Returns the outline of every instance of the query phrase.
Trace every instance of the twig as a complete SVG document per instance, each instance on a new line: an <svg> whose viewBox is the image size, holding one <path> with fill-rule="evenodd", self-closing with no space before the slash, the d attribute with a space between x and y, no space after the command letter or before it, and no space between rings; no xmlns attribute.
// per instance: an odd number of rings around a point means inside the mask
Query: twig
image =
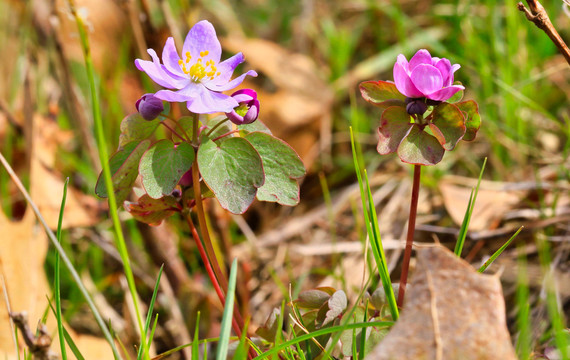
<svg viewBox="0 0 570 360"><path fill-rule="evenodd" d="M539 28L545 32L557 47L570 66L570 50L551 22L547 13L543 6L542 6L538 0L526 0L530 10L526 8L522 2L517 3L518 11L524 12L528 20L534 23Z"/></svg>
<svg viewBox="0 0 570 360"><path fill-rule="evenodd" d="M25 312L20 313L10 313L11 318L20 331L25 342L32 354L34 360L58 360L59 358L50 348L52 341L46 326L42 323L38 324L37 336L32 332L28 324L27 316Z"/></svg>

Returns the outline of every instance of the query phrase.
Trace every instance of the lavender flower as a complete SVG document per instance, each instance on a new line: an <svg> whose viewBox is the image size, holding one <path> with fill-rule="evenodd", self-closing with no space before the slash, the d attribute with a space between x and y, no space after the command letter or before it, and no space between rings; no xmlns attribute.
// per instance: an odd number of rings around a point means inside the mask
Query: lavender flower
<svg viewBox="0 0 570 360"><path fill-rule="evenodd" d="M203 20L194 25L187 35L183 46L182 59L178 54L172 37L168 38L162 53L162 65L154 49L147 49L153 61L135 60L135 64L139 70L144 71L156 83L166 88L175 90L160 90L154 95L160 99L171 102L187 102L187 108L192 112L201 114L220 112L230 112L239 104L235 99L221 92L233 89L242 83L246 75L257 76L256 72L252 70L230 81L236 67L245 60L243 54L239 53L224 61L220 62L221 56L221 46L217 38L214 27L210 22Z"/></svg>
<svg viewBox="0 0 570 360"><path fill-rule="evenodd" d="M154 94L145 94L136 102L136 106L137 110L140 114L145 120L153 120L158 117L158 116L164 109L163 105L162 100L154 96Z"/></svg>
<svg viewBox="0 0 570 360"><path fill-rule="evenodd" d="M457 92L465 88L460 85L452 85L454 80L454 72L461 67L457 64L451 65L450 60L443 58L431 57L430 53L424 49L420 49L408 62L404 55L400 54L394 67L393 72L395 84L399 92L410 98L420 98L424 97L436 101L444 101L450 98Z"/></svg>
<svg viewBox="0 0 570 360"><path fill-rule="evenodd" d="M228 113L226 115L230 121L237 125L248 124L254 122L258 118L260 102L257 98L257 94L254 90L250 89L242 89L233 93L232 96L239 104L235 109Z"/></svg>

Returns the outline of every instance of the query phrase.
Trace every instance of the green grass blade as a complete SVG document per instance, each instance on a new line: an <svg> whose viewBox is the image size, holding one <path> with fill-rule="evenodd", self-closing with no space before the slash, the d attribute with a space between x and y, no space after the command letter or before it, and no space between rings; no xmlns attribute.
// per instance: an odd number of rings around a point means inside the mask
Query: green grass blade
<svg viewBox="0 0 570 360"><path fill-rule="evenodd" d="M192 351L192 359L199 359L199 333L200 315L200 311L198 311L197 314L196 323L194 333L194 337L193 339L191 353Z"/></svg>
<svg viewBox="0 0 570 360"><path fill-rule="evenodd" d="M18 360L20 360L19 341L18 343L17 332L17 328L16 328L12 319L10 316L8 316L11 329L12 338L15 346L15 348L17 355ZM12 312L11 308L6 285L4 277L1 273L0 278L2 281L1 285L3 290L4 298L8 313L9 314Z"/></svg>
<svg viewBox="0 0 570 360"><path fill-rule="evenodd" d="M529 360L532 352L532 333L530 319L529 287L528 283L527 266L526 256L523 251L519 251L518 266L518 274L516 296L516 300L518 309L517 314L517 322L516 324L518 332L516 347L518 357L522 360Z"/></svg>
<svg viewBox="0 0 570 360"><path fill-rule="evenodd" d="M360 165L357 149L357 145L352 128L350 127L351 144L355 169L357 176L361 196L363 211L365 218L366 227L370 241L374 259L375 259L385 292L388 300L391 313L393 319L397 320L399 316L398 310L389 274L387 264L382 246L375 207L373 203L371 191L366 171L364 171L367 189L365 190L362 178Z"/></svg>
<svg viewBox="0 0 570 360"><path fill-rule="evenodd" d="M77 347L72 338L68 332L65 328L63 328L63 332L65 340L67 343L73 354L76 358L78 360L85 360L85 359Z"/></svg>
<svg viewBox="0 0 570 360"><path fill-rule="evenodd" d="M65 344L62 312L61 305L60 273L60 257L58 253L56 255L54 270L54 289L55 305L58 334L60 346L62 360L67 360L67 354ZM64 186L58 221L58 226L56 236L59 243L61 243L61 237L62 223L68 188L69 178L66 178Z"/></svg>
<svg viewBox="0 0 570 360"><path fill-rule="evenodd" d="M393 322L378 322L356 323L329 327L322 329L306 334L301 335L293 339L276 346L264 353L254 358L253 360L257 360L266 359L273 355L278 353L288 347L296 344L322 335L349 330L361 328L363 330L368 327L388 327L393 325Z"/></svg>
<svg viewBox="0 0 570 360"><path fill-rule="evenodd" d="M76 11L74 0L67 0L73 16L75 17L85 61L90 90L95 132L98 148L100 161L102 166L105 184L108 191L109 208L116 236L116 245L122 260L130 294L134 305L138 325L142 340L141 343L143 347L143 355L145 359L150 359L147 346L146 338L146 331L143 325L133 273L131 267L127 249L117 211L116 201L108 159L107 145L104 132L97 86L95 83L95 72L90 50L90 46L85 24L83 19ZM119 356L117 351L114 356Z"/></svg>
<svg viewBox="0 0 570 360"><path fill-rule="evenodd" d="M550 256L550 247L546 240L537 239L538 244L537 244L539 256L543 271L545 273L546 303L547 310L550 318L554 335L554 341L558 349L563 360L569 360L568 348L569 342L568 335L564 321L564 316L561 312L561 308L554 290L555 289L553 276L551 266L552 262Z"/></svg>
<svg viewBox="0 0 570 360"><path fill-rule="evenodd" d="M158 293L159 285L161 277L164 267L164 265L161 265L157 278L148 310L145 324L145 328L148 331L152 318L152 314L154 307L155 301ZM140 360L142 355L142 345L139 349L137 356L137 360ZM149 348L152 341L152 335L148 340Z"/></svg>
<svg viewBox="0 0 570 360"><path fill-rule="evenodd" d="M487 158L485 158L480 172L477 184L475 188L472 192L469 200L467 209L460 230L454 252L457 256L461 257L461 255L465 241L470 221L473 211L478 192L485 167L486 166Z"/></svg>
<svg viewBox="0 0 570 360"><path fill-rule="evenodd" d="M510 244L522 230L525 226L521 226L510 239L497 250L478 270L479 273L483 273Z"/></svg>
<svg viewBox="0 0 570 360"><path fill-rule="evenodd" d="M237 274L237 258L233 260L230 273L228 287L221 326L220 337L216 356L216 360L223 360L227 358L228 349L232 324L235 293Z"/></svg>

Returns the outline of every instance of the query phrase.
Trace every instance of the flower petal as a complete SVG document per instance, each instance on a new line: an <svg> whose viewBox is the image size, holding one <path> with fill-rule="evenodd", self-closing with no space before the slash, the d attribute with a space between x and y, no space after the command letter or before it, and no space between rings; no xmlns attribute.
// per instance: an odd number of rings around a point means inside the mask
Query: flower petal
<svg viewBox="0 0 570 360"><path fill-rule="evenodd" d="M200 56L200 52L208 51L208 55L202 57L204 63L210 60L214 60L215 64L219 63L221 56L221 46L216 34L216 32L212 24L206 20L202 20L194 25L190 30L186 37L183 47L183 58L188 51L192 57L192 64L195 63Z"/></svg>
<svg viewBox="0 0 570 360"><path fill-rule="evenodd" d="M438 61L435 65L435 66L441 73L443 81L443 86L446 87L452 85L453 81L453 74L451 71L452 68L449 60L445 58L443 58Z"/></svg>
<svg viewBox="0 0 570 360"><path fill-rule="evenodd" d="M232 89L236 87L242 83L246 76L250 76L257 77L257 73L253 70L249 70L249 71L243 74L236 78L231 81L224 84L216 85L211 82L204 83L205 86L209 89L213 91L227 91Z"/></svg>
<svg viewBox="0 0 570 360"><path fill-rule="evenodd" d="M173 102L185 102L189 101L193 98L199 96L199 95L203 88L202 84L197 84L193 82L189 82L187 86L182 89L178 91L165 90L161 90L154 94L154 96L162 100Z"/></svg>
<svg viewBox="0 0 570 360"><path fill-rule="evenodd" d="M187 106L188 110L194 113L201 114L206 114L218 112L223 112L225 113L230 112L238 105L237 101L230 96L224 94L211 91L200 85L201 88L198 96L194 96L191 101L188 101Z"/></svg>
<svg viewBox="0 0 570 360"><path fill-rule="evenodd" d="M417 89L427 97L434 92L442 89L443 85L443 81L441 73L437 68L431 65L421 64L413 69L410 75L411 80Z"/></svg>
<svg viewBox="0 0 570 360"><path fill-rule="evenodd" d="M209 84L221 85L228 82L231 78L234 70L240 64L244 61L244 55L240 52L218 64L217 66L217 70L221 74L212 80L207 83Z"/></svg>
<svg viewBox="0 0 570 360"><path fill-rule="evenodd" d="M186 77L184 73L181 69L179 64L180 56L178 55L174 41L172 37L169 37L166 42L162 54L162 60L164 65L169 72L176 75L180 77Z"/></svg>
<svg viewBox="0 0 570 360"><path fill-rule="evenodd" d="M420 49L410 60L409 62L408 69L410 72L414 70L417 66L421 64L432 65L432 58L429 52L425 49Z"/></svg>
<svg viewBox="0 0 570 360"><path fill-rule="evenodd" d="M447 100L457 93L458 91L466 89L461 85L451 85L453 86L446 87L430 94L428 97L429 99L437 101L443 101Z"/></svg>
<svg viewBox="0 0 570 360"><path fill-rule="evenodd" d="M401 65L406 71L407 73L408 71L408 62L406 58L403 54L399 54L397 57L397 63Z"/></svg>
<svg viewBox="0 0 570 360"><path fill-rule="evenodd" d="M421 97L424 95L414 86L411 79L406 70L401 64L402 63L397 62L394 66L393 72L394 80L396 86L399 92L408 97L416 98Z"/></svg>
<svg viewBox="0 0 570 360"><path fill-rule="evenodd" d="M178 79L174 78L168 74L163 66L160 62L156 53L152 48L147 50L153 60L152 62L139 59L135 59L135 64L138 69L145 72L153 81L160 85L164 87L171 88L181 88L185 86L186 80L182 79Z"/></svg>

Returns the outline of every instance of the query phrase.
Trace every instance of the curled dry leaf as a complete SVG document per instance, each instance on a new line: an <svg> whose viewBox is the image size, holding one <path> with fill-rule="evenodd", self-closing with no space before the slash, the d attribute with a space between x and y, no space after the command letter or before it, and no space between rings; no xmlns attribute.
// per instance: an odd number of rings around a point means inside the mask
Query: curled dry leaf
<svg viewBox="0 0 570 360"><path fill-rule="evenodd" d="M450 360L500 359L505 360L516 359L506 324L505 306L499 277L480 274L467 263L442 246L431 246L418 249L418 265L411 282L411 286L406 294L406 302L400 318L389 333L367 358L378 360L396 359L401 360L443 359Z"/></svg>

